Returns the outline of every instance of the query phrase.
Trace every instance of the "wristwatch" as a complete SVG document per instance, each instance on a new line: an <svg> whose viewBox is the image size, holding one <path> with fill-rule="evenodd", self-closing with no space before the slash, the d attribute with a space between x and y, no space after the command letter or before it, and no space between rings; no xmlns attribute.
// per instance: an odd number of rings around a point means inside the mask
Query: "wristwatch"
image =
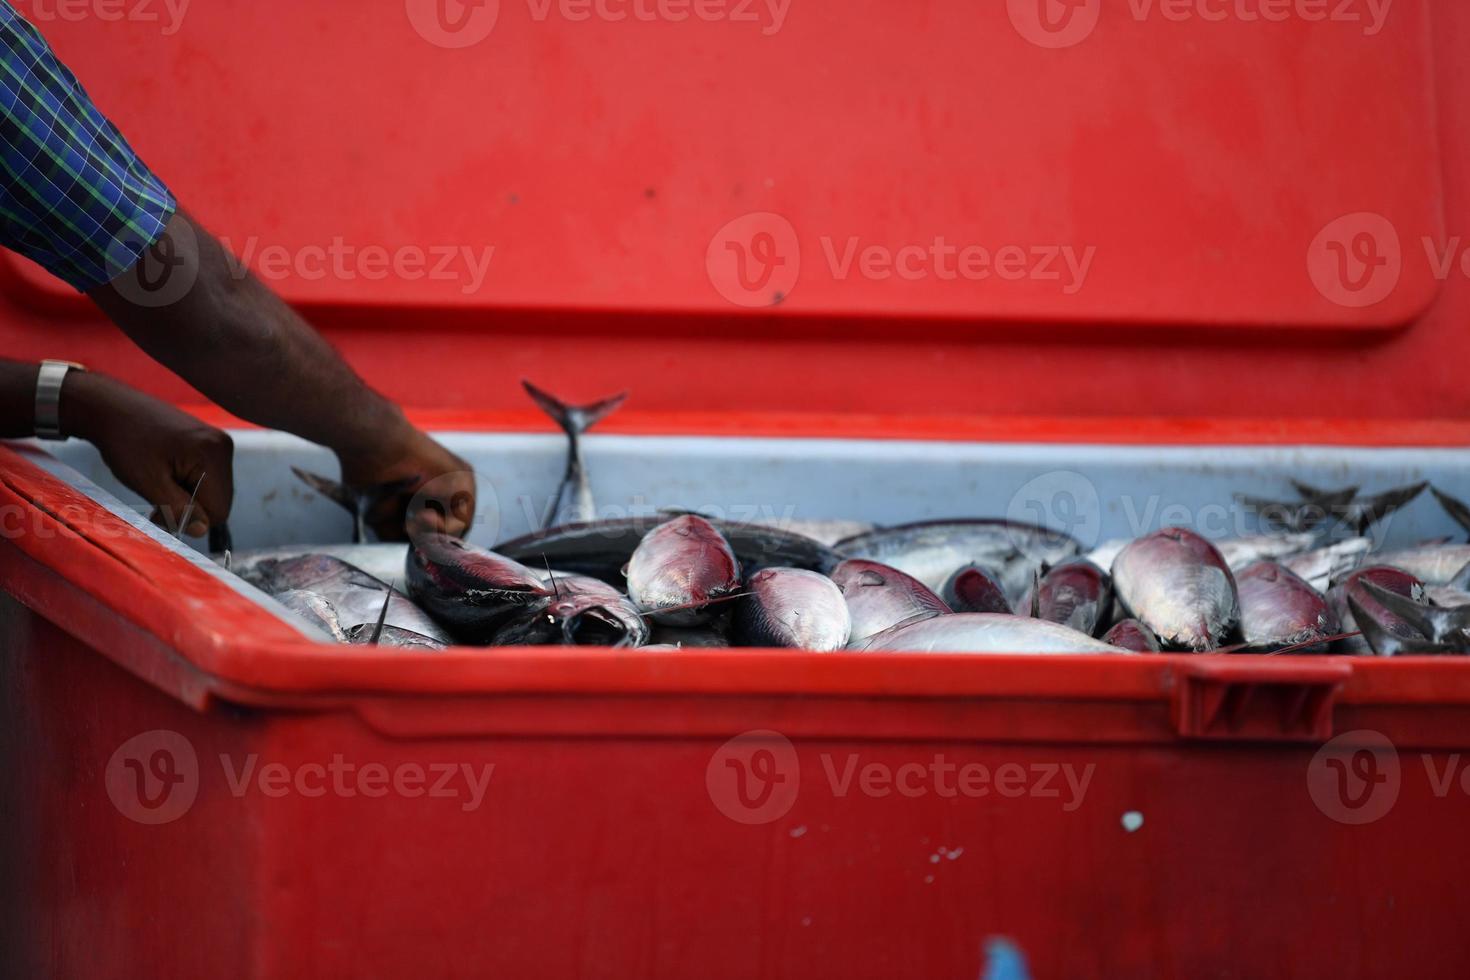
<svg viewBox="0 0 1470 980"><path fill-rule="evenodd" d="M79 363L53 360L43 360L40 365L36 387L34 418L34 430L36 437L46 440L65 440L60 425L60 397L63 383L68 372L72 370L85 372L86 368Z"/></svg>

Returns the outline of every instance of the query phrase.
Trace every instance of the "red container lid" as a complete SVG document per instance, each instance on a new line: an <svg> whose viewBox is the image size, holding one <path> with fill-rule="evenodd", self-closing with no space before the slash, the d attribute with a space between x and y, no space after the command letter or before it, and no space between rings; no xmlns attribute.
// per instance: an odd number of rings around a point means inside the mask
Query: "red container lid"
<svg viewBox="0 0 1470 980"><path fill-rule="evenodd" d="M128 4L122 21L45 4L19 4L182 202L267 281L325 329L373 381L414 406L474 410L524 407L515 379L527 374L578 393L633 388L635 410L981 415L1453 419L1470 409L1463 373L1469 260L1453 231L1470 225L1443 179L1465 172L1464 127L1440 129L1441 108L1470 94L1437 21L1466 17L1417 0L1381 5L1042 2L801 5L782 0L418 1L383 6L325 0L293 5ZM17 352L97 358L144 385L185 400L190 396L98 324L89 306L36 267L6 255L0 325Z"/></svg>

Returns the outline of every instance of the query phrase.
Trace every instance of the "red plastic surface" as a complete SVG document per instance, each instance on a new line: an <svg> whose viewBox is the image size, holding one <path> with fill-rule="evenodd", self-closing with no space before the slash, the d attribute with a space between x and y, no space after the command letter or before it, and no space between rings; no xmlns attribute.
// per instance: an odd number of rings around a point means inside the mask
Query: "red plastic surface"
<svg viewBox="0 0 1470 980"><path fill-rule="evenodd" d="M632 387L635 406L654 412L815 411L888 415L1125 416L1436 419L1464 417L1470 401L1455 368L1466 352L1465 202L1445 176L1464 172L1467 138L1452 112L1468 93L1456 53L1467 14L1460 6L1401 0L1373 34L1366 24L1173 20L1156 5L1109 3L1084 42L1054 51L1026 42L1002 4L796 7L769 37L758 24L575 21L504 2L491 36L469 48L447 51L418 36L401 6L370 11L340 2L265 11L193 5L173 35L148 22L45 21L60 50L193 210L257 264L276 245L296 271L271 281L309 312L370 378L410 406L479 410L519 407L515 379L529 374L577 394ZM1068 296L1050 279L833 276L823 239L841 254L851 237L889 249L945 242L1099 249L1084 287ZM17 355L63 354L102 363L176 400L189 393L100 324L85 306L10 267L0 334ZM706 264L718 229L745 213L779 212L799 231L801 274L778 307L751 312L723 300ZM1378 213L1395 229L1400 260L1394 288L1370 306L1341 305L1366 295L1317 288L1310 271L1337 256L1317 235L1340 215ZM340 238L351 251L496 247L483 288L465 293L465 280L317 271L312 251Z"/></svg>

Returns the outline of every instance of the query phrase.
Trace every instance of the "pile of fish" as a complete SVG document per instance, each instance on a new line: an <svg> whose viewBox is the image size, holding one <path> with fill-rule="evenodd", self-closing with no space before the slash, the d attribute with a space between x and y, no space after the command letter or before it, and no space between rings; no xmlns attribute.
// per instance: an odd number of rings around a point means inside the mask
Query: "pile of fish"
<svg viewBox="0 0 1470 980"><path fill-rule="evenodd" d="M1297 502L1242 501L1259 511L1276 532L1212 542L1180 526L1084 551L1077 540L1050 529L998 519L963 519L864 529L838 540L817 538L819 530L717 520L692 512L598 521L579 438L623 401L621 396L585 407L569 406L527 384L528 392L567 432L568 464L548 529L501 543L492 551L440 534L421 534L409 545L353 543L228 555L229 567L328 638L341 642L433 650L452 645L587 645L657 650L737 646L836 650L967 653L1146 653L1163 652L1434 654L1470 653L1470 544L1439 540L1396 552L1376 552L1368 531L1382 518L1420 495L1427 483L1364 497L1356 487L1329 491L1297 483ZM359 537L375 490L350 490L303 472L301 478L354 513ZM1470 531L1470 507L1436 488L1429 489L1452 518Z"/></svg>

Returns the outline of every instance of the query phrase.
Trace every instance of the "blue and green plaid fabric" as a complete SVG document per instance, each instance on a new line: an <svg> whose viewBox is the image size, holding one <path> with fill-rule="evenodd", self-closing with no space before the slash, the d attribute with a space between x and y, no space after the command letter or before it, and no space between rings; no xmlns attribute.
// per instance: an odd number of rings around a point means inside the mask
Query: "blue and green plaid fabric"
<svg viewBox="0 0 1470 980"><path fill-rule="evenodd" d="M0 0L0 199L0 244L32 259L82 292L107 282L133 266L144 250L157 241L177 206L171 193L137 156L115 126L95 106L75 77L57 58L37 30L17 14L6 0Z"/></svg>

